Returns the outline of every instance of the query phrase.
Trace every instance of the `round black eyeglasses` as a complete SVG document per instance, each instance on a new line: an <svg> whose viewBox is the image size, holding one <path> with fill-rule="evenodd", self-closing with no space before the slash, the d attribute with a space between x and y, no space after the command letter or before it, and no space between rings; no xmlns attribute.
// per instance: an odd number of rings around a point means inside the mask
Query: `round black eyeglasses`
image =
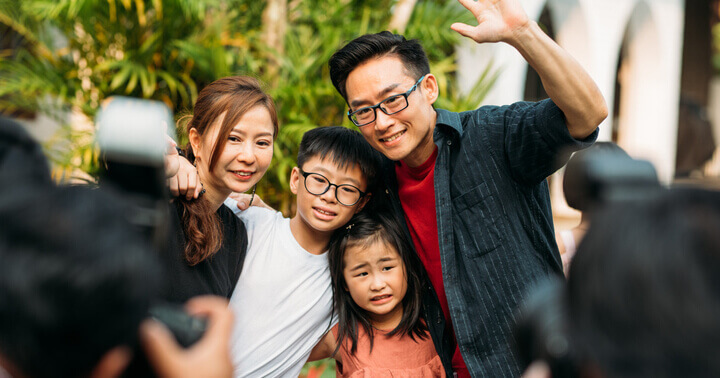
<svg viewBox="0 0 720 378"><path fill-rule="evenodd" d="M340 204L347 206L353 206L363 197L367 194L355 186L348 184L343 184L339 185L332 183L324 176L318 173L299 171L304 178L304 186L308 192L314 195L321 195L327 192L331 186L335 186L335 197Z"/></svg>

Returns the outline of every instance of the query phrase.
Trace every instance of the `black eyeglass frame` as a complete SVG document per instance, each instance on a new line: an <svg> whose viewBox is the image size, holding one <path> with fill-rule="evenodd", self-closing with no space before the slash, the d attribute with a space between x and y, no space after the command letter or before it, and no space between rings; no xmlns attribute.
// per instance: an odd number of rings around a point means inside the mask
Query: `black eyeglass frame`
<svg viewBox="0 0 720 378"><path fill-rule="evenodd" d="M362 127L367 125L373 122L377 119L377 109L380 109L384 114L389 115L396 114L404 110L409 107L408 97L418 86L427 75L423 75L409 90L403 93L390 96L375 105L363 107L351 112L352 111L348 110L347 115L351 122L358 127ZM403 97L405 101L405 105L403 108L393 112L389 112L382 108L382 105L387 101L399 97ZM367 109L372 109L374 117L371 121L362 124L358 124L352 117L359 112Z"/></svg>
<svg viewBox="0 0 720 378"><path fill-rule="evenodd" d="M333 185L336 188L335 193L335 197L338 202L339 203L345 206L352 206L358 203L367 193L361 190L355 186L350 184L342 184L338 185L333 183L323 175L319 173L311 172L306 172L301 169L299 169L300 174L304 177L304 185L306 190L310 193L314 195L319 196L325 194ZM338 189L341 187L351 187L357 190L361 194L358 198L354 203L350 204L346 204L341 201L338 197ZM315 193L310 190L307 186L307 177L312 174L313 175L317 175L323 178L328 184L324 191L320 193Z"/></svg>

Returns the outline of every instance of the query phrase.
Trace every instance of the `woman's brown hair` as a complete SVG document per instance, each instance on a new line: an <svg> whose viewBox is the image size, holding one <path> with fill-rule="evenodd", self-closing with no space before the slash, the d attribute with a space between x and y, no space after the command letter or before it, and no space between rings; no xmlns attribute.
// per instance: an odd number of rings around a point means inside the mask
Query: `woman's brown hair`
<svg viewBox="0 0 720 378"><path fill-rule="evenodd" d="M219 126L219 130L212 150L208 172L212 172L215 165L226 144L228 136L233 128L240 120L243 115L256 106L264 106L269 111L274 127L274 138L278 132L278 119L274 102L270 96L264 92L256 79L244 76L235 76L218 79L201 90L196 101L192 117L185 127L188 134L191 129L195 129L202 138L216 120L224 114L223 122ZM192 266L201 262L214 254L220 249L223 238L222 225L210 203L203 197L188 201L181 195L177 200L182 208L182 224L186 242L184 253L186 261ZM191 163L195 164L195 155L189 143L184 151L187 158Z"/></svg>

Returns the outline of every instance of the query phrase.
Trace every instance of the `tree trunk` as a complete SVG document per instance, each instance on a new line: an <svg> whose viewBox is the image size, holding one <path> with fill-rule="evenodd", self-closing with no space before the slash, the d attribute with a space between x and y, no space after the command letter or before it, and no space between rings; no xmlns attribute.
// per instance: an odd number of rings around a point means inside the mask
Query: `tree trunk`
<svg viewBox="0 0 720 378"><path fill-rule="evenodd" d="M287 0L268 0L262 16L263 34L263 41L269 49L274 53L269 57L267 71L269 80L274 81L277 79L277 74L279 70L279 61L278 57L284 53L284 37L287 27Z"/></svg>
<svg viewBox="0 0 720 378"><path fill-rule="evenodd" d="M395 9L388 27L389 30L394 31L401 34L404 33L413 11L416 4L417 0L398 0L395 6Z"/></svg>

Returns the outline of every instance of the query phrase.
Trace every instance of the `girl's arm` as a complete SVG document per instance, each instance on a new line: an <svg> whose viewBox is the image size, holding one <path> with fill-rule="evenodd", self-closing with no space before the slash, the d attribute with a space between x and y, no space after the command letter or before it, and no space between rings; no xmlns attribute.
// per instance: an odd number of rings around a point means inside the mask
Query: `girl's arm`
<svg viewBox="0 0 720 378"><path fill-rule="evenodd" d="M315 361L327 358L334 357L338 362L342 362L340 358L339 354L332 356L332 355L336 348L336 339L332 332L330 331L318 342L311 352L308 361Z"/></svg>

